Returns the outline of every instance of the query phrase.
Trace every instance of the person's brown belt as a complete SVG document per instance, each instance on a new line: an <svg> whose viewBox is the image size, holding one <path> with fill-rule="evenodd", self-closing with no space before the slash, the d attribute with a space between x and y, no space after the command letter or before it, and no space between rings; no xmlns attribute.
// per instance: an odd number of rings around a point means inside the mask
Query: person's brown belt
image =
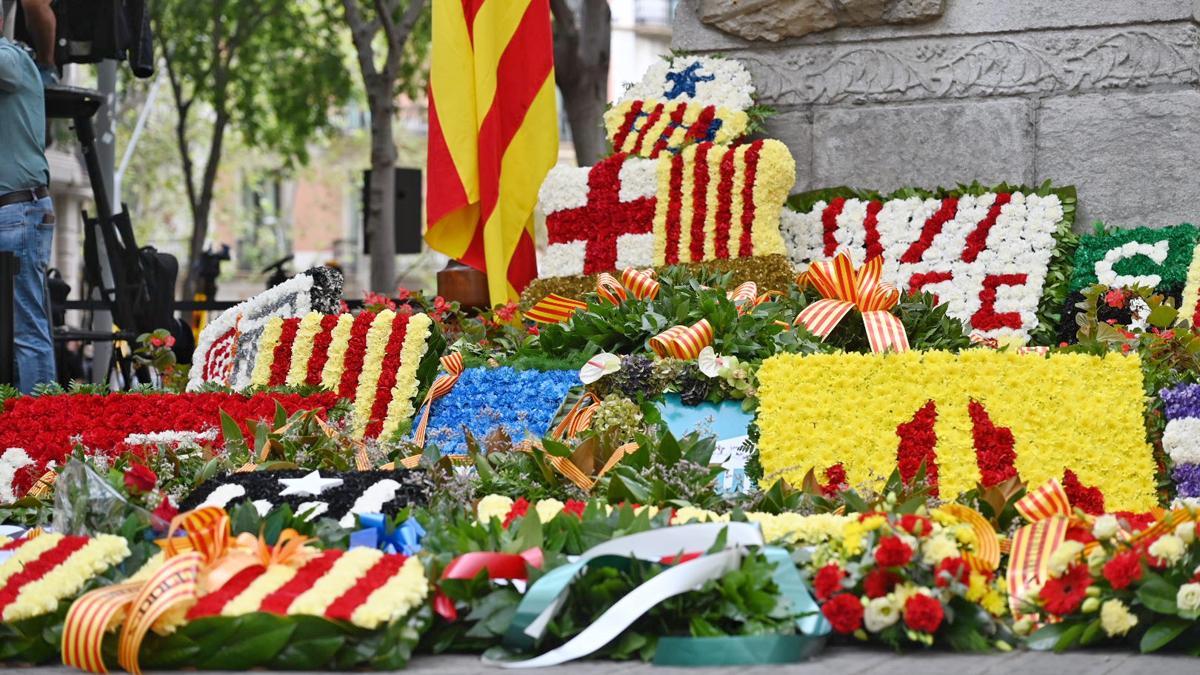
<svg viewBox="0 0 1200 675"><path fill-rule="evenodd" d="M15 204L35 201L49 196L49 189L45 186L39 186L35 188L22 190L0 195L0 207Z"/></svg>

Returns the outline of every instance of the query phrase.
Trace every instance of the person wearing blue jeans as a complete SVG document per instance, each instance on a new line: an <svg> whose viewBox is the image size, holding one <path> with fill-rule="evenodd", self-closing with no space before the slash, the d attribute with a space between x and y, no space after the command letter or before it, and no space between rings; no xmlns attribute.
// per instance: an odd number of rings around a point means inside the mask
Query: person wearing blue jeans
<svg viewBox="0 0 1200 675"><path fill-rule="evenodd" d="M46 272L49 261L55 218L48 191L49 171L45 155L45 109L43 83L38 67L22 46L0 37L0 251L14 252L20 265L15 282L15 302L14 331L19 390L29 394L37 384L54 382L56 373L46 290ZM0 32L3 28L3 19L0 15Z"/></svg>

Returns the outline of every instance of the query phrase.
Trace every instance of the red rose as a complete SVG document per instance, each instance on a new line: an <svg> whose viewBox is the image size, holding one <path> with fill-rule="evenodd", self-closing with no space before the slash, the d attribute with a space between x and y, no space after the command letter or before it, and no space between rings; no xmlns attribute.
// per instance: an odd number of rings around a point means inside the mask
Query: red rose
<svg viewBox="0 0 1200 675"><path fill-rule="evenodd" d="M1086 597L1086 592L1092 581L1086 565L1077 564L1070 567L1065 574L1058 578L1048 580L1044 585L1040 595L1046 610L1054 615L1063 616L1075 612L1080 606Z"/></svg>
<svg viewBox="0 0 1200 675"><path fill-rule="evenodd" d="M502 524L506 530L516 518L525 516L531 504L523 497L519 497L512 505Z"/></svg>
<svg viewBox="0 0 1200 675"><path fill-rule="evenodd" d="M841 582L845 577L844 571L835 563L830 563L819 569L815 575L813 581L813 587L818 601L824 602L830 598L841 590Z"/></svg>
<svg viewBox="0 0 1200 675"><path fill-rule="evenodd" d="M864 592L867 598L872 599L882 597L891 592L901 579L899 576L883 568L876 568L866 575L863 581Z"/></svg>
<svg viewBox="0 0 1200 675"><path fill-rule="evenodd" d="M137 462L132 462L130 468L124 473L124 483L128 491L133 494L142 494L153 490L157 482L157 475L149 468Z"/></svg>
<svg viewBox="0 0 1200 675"><path fill-rule="evenodd" d="M939 587L945 587L956 581L965 583L968 579L970 569L965 559L961 557L946 557L937 566L935 570L935 584Z"/></svg>
<svg viewBox="0 0 1200 675"><path fill-rule="evenodd" d="M864 610L861 602L858 597L848 593L844 593L835 597L822 606L822 613L829 621L835 631L844 634L853 633L861 627Z"/></svg>
<svg viewBox="0 0 1200 675"><path fill-rule="evenodd" d="M910 534L918 537L928 535L932 530L932 520L928 517L915 514L906 514L901 517L899 523L901 528Z"/></svg>
<svg viewBox="0 0 1200 675"><path fill-rule="evenodd" d="M1125 306L1125 298L1123 292L1119 289L1111 289L1104 296L1105 303L1111 307L1116 308L1121 308Z"/></svg>
<svg viewBox="0 0 1200 675"><path fill-rule="evenodd" d="M1142 570L1138 554L1134 552L1125 552L1117 555L1105 564L1102 571L1103 575L1109 582L1115 590L1122 590L1142 577Z"/></svg>
<svg viewBox="0 0 1200 675"><path fill-rule="evenodd" d="M911 560L913 552L911 548L897 536L888 536L882 538L875 552L875 562L882 567L901 567L905 565Z"/></svg>
<svg viewBox="0 0 1200 675"><path fill-rule="evenodd" d="M934 633L940 626L944 617L944 613L941 603L934 598L923 594L917 594L912 596L905 602L904 615L905 623L911 630L928 633Z"/></svg>

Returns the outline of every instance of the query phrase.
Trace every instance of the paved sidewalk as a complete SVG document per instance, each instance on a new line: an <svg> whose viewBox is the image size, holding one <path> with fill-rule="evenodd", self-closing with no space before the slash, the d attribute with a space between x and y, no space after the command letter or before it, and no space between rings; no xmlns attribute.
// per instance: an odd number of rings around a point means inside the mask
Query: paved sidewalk
<svg viewBox="0 0 1200 675"><path fill-rule="evenodd" d="M1200 658L1181 656L1141 656L1124 652L1086 652L1058 655L1036 652L1017 652L1000 655L975 656L935 652L898 656L890 652L855 648L828 649L812 662L787 666L747 668L677 669L657 668L638 662L584 661L529 672L544 675L682 675L742 675L796 673L804 675L1119 675L1195 675L1200 672ZM404 673L408 675L457 675L473 673L498 674L501 670L482 665L476 656L417 657ZM0 675L79 675L79 671L59 667L28 669L0 669Z"/></svg>

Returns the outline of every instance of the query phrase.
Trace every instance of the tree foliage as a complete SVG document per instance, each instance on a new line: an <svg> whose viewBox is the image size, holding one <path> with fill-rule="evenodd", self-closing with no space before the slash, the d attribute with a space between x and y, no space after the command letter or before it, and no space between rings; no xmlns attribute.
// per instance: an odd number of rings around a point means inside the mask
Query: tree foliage
<svg viewBox="0 0 1200 675"><path fill-rule="evenodd" d="M336 26L325 21L313 0L159 0L153 4L155 37L163 57L177 114L176 137L193 224L189 258L194 262L204 246L218 171L226 144L226 133L234 129L249 147L270 151L287 164L307 159L307 146L314 135L330 126L329 112L348 100L353 88ZM206 133L196 133L198 121ZM189 272L189 291L193 283Z"/></svg>

